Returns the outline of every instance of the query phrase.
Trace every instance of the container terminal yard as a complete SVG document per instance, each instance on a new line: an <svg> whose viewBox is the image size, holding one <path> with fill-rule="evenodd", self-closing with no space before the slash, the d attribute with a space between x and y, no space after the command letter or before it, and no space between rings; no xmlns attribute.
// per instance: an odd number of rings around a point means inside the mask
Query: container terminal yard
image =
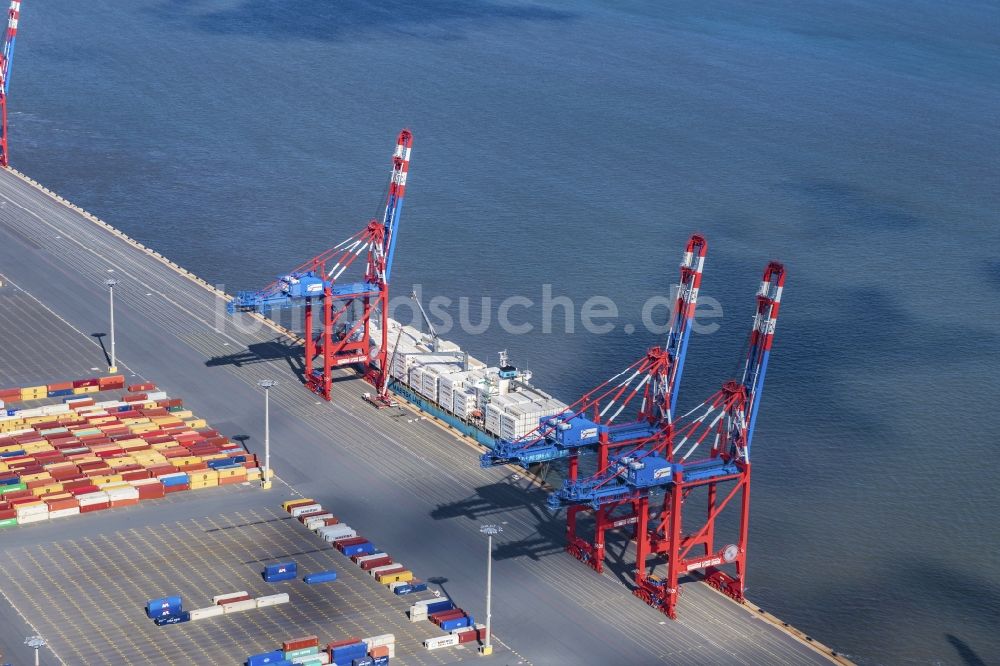
<svg viewBox="0 0 1000 666"><path fill-rule="evenodd" d="M50 645L41 651L42 663L80 663L80 654L100 654L104 663L134 663L135 650L154 650L169 663L183 663L202 653L214 663L240 663L250 654L307 631L326 641L372 632L397 634L397 660L402 663L444 663L477 657L505 663L824 663L844 659L752 606L737 604L703 583L685 583L678 620L672 621L631 594L613 567L581 578L581 564L563 553L565 519L545 509L545 494L510 467L480 468L478 448L432 420L405 409L376 410L361 397L371 387L345 370L335 373L329 402L309 395L294 372L295 342L274 327L235 327L225 313L228 297L13 171L0 172L0 249L4 386L30 386L106 371L107 276L115 277L118 369L130 383L151 382L171 396L183 396L185 406L221 433L262 455L261 379L278 380L271 392L271 462L278 479L270 491L238 485L182 493L139 505L4 530L3 627L0 641L6 660L29 663L23 637L38 631ZM150 626L140 607L158 584L161 595L200 589L206 597L233 590L263 591L247 574L263 560L313 550L310 557L325 558L324 547L299 526L278 521L281 502L297 495L315 499L475 616L484 617L484 542L479 523L500 523L505 529L495 553L494 657L478 657L470 647L425 651L417 640L435 635L430 624L420 636L400 628L405 605L375 586L323 591L329 607L315 597L300 601L293 615L259 635L238 622L211 620L164 628ZM157 550L157 543L169 544L178 557L159 557L160 568L138 566L135 558ZM207 599L189 599L191 609L204 605Z"/></svg>
<svg viewBox="0 0 1000 666"><path fill-rule="evenodd" d="M387 317L390 278L413 138L405 129L397 139L384 218L263 288L229 296L8 167L7 97L21 2L12 1L0 59L0 325L4 345L0 360L0 558L0 663L89 664L446 664L480 660L511 664L615 663L756 664L851 663L744 599L751 442L784 283L784 267L773 262L763 272L743 374L686 415L676 416L676 398L707 245L703 237L692 235L683 255L679 296L666 342L576 402L566 404L533 385L503 354L494 368L436 336L398 325ZM303 339L265 318L282 307L304 312ZM561 489L538 481L534 464L567 461ZM715 521L731 502L738 517L736 535L721 542ZM707 516L696 523L681 506L707 492ZM342 275L362 256L363 278Z"/></svg>

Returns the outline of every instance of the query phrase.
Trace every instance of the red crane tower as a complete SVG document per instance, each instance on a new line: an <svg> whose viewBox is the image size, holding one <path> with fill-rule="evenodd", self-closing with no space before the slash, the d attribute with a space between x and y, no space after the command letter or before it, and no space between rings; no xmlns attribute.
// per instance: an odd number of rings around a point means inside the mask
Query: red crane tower
<svg viewBox="0 0 1000 666"><path fill-rule="evenodd" d="M9 163L8 137L7 100L9 89L14 48L19 21L21 0L12 0L8 12L8 19L2 46L0 50L0 167L6 167Z"/></svg>
<svg viewBox="0 0 1000 666"><path fill-rule="evenodd" d="M305 383L309 389L330 400L333 368L351 365L359 366L366 377L378 388L381 396L387 374L389 284L413 141L412 133L404 128L399 134L393 155L389 186L382 220L373 219L359 232L286 274L259 291L242 291L227 305L230 312L247 311L265 314L273 309L304 306L304 353ZM366 256L362 281L338 282L362 254ZM377 326L381 343L374 349L371 344L371 336ZM320 318L320 333L316 333L316 318Z"/></svg>

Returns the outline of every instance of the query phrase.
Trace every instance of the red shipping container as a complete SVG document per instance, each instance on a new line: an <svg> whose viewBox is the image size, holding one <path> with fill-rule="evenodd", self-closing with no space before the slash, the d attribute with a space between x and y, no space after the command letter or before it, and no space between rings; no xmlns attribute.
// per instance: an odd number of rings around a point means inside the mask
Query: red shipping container
<svg viewBox="0 0 1000 666"><path fill-rule="evenodd" d="M246 595L241 595L237 597L228 598L217 602L217 605L225 606L227 604L236 602L241 601L249 600L251 598L248 594Z"/></svg>
<svg viewBox="0 0 1000 666"><path fill-rule="evenodd" d="M165 486L164 489L164 493L170 493L189 490L191 486L188 484L179 484L181 485Z"/></svg>
<svg viewBox="0 0 1000 666"><path fill-rule="evenodd" d="M353 637L331 642L327 644L326 649L329 650L349 645L352 645L361 642L361 639L356 637Z"/></svg>
<svg viewBox="0 0 1000 666"><path fill-rule="evenodd" d="M26 495L15 497L10 497L15 493L8 493L4 496L8 498L8 501L11 507L16 507L25 504L34 502L38 499L28 491L20 491L26 493Z"/></svg>
<svg viewBox="0 0 1000 666"><path fill-rule="evenodd" d="M164 497L164 487L160 482L145 484L135 486L138 490L140 499L143 500L152 499L156 499Z"/></svg>
<svg viewBox="0 0 1000 666"><path fill-rule="evenodd" d="M297 519L303 524L311 517L328 513L324 508L315 510L300 514Z"/></svg>
<svg viewBox="0 0 1000 666"><path fill-rule="evenodd" d="M16 510L11 508L0 509L0 520L4 520L16 517Z"/></svg>
<svg viewBox="0 0 1000 666"><path fill-rule="evenodd" d="M138 470L126 472L122 474L123 481L133 481L137 480L150 478L149 470Z"/></svg>
<svg viewBox="0 0 1000 666"><path fill-rule="evenodd" d="M303 637L287 640L282 643L282 648L285 652L312 647L318 647L319 643L319 640L317 636L307 636Z"/></svg>
<svg viewBox="0 0 1000 666"><path fill-rule="evenodd" d="M361 569L367 571L376 567L392 564L392 558L388 556L363 561L359 565Z"/></svg>
<svg viewBox="0 0 1000 666"><path fill-rule="evenodd" d="M350 537L336 540L332 543L339 551L343 552L343 549L347 546L360 544L368 542L368 539L359 536L357 537Z"/></svg>
<svg viewBox="0 0 1000 666"><path fill-rule="evenodd" d="M147 382L145 383L138 383L129 385L126 389L130 392L138 392L156 390L156 386L152 383Z"/></svg>
<svg viewBox="0 0 1000 666"><path fill-rule="evenodd" d="M428 620L437 625L438 625L447 620L463 617L465 616L465 612L460 609L449 609L451 610L442 611L428 615Z"/></svg>
<svg viewBox="0 0 1000 666"><path fill-rule="evenodd" d="M385 657L389 657L389 650L388 646L377 646L369 649L369 656L374 658Z"/></svg>
<svg viewBox="0 0 1000 666"><path fill-rule="evenodd" d="M85 513L97 511L110 508L111 504L110 502L102 502L99 503L84 505L80 507L80 512Z"/></svg>
<svg viewBox="0 0 1000 666"><path fill-rule="evenodd" d="M101 377L98 379L100 390L110 390L120 388L124 388L125 383L125 379L123 375L113 375L109 376Z"/></svg>
<svg viewBox="0 0 1000 666"><path fill-rule="evenodd" d="M154 477L162 475L175 473L177 471L174 466L167 464L157 464L149 467L147 469L152 477Z"/></svg>
<svg viewBox="0 0 1000 666"><path fill-rule="evenodd" d="M68 489L70 493L76 496L96 492L100 490L96 485L90 484L80 486Z"/></svg>
<svg viewBox="0 0 1000 666"><path fill-rule="evenodd" d="M54 511L66 509L75 508L79 506L79 502L74 498L63 498L59 499L45 500L48 506L50 511Z"/></svg>
<svg viewBox="0 0 1000 666"><path fill-rule="evenodd" d="M124 499L116 500L111 502L111 507L114 508L135 505L139 503L139 499L135 498Z"/></svg>
<svg viewBox="0 0 1000 666"><path fill-rule="evenodd" d="M82 379L76 380L72 382L72 387L75 388L91 386L99 386L99 378L89 378L87 379Z"/></svg>
<svg viewBox="0 0 1000 666"><path fill-rule="evenodd" d="M328 518L324 520L324 526L326 526L335 525L339 523L339 519L338 518L334 516L335 517Z"/></svg>

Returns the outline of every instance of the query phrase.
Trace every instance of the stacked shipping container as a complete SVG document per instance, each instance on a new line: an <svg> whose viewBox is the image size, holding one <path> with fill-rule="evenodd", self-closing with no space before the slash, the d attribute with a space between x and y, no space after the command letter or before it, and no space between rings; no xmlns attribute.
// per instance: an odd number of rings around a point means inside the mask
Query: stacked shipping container
<svg viewBox="0 0 1000 666"><path fill-rule="evenodd" d="M130 391L111 399L97 401L91 393L126 388L121 376L64 383L72 386L80 382L88 383L71 388L49 385L47 394L68 391L62 402L17 410L8 408L0 418L0 528L138 503L141 499L154 499L176 491L237 483L260 478L256 457L207 426L206 422L185 409L180 399L172 399L151 384L133 385ZM38 394L33 389L24 395Z"/></svg>

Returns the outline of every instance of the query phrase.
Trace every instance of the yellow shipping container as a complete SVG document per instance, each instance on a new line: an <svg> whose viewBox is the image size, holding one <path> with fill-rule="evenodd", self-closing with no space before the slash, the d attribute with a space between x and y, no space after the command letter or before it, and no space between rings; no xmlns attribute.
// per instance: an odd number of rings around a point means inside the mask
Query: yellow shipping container
<svg viewBox="0 0 1000 666"><path fill-rule="evenodd" d="M259 481L261 478L261 472L259 468L254 468L247 470L247 481Z"/></svg>
<svg viewBox="0 0 1000 666"><path fill-rule="evenodd" d="M0 472L5 472L9 470L9 466L5 463L1 461L0 462Z"/></svg>
<svg viewBox="0 0 1000 666"><path fill-rule="evenodd" d="M119 474L112 474L108 475L102 475L91 477L91 482L100 487L104 484L118 483L122 482L122 476Z"/></svg>
<svg viewBox="0 0 1000 666"><path fill-rule="evenodd" d="M407 570L402 571L377 575L376 578L377 582L384 584L395 582L407 582L413 580L413 575L411 571Z"/></svg>
<svg viewBox="0 0 1000 666"><path fill-rule="evenodd" d="M21 450L21 446L17 444L8 445L0 446L0 453L4 453L14 451Z"/></svg>
<svg viewBox="0 0 1000 666"><path fill-rule="evenodd" d="M99 386L84 386L72 389L74 394L86 394L95 393L99 391Z"/></svg>
<svg viewBox="0 0 1000 666"><path fill-rule="evenodd" d="M21 481L26 483L39 480L43 480L52 479L51 475L47 472L39 472L41 473L31 474L21 476Z"/></svg>
<svg viewBox="0 0 1000 666"><path fill-rule="evenodd" d="M228 478L240 476L245 476L247 470L242 467L237 468L228 468L216 470L219 478Z"/></svg>
<svg viewBox="0 0 1000 666"><path fill-rule="evenodd" d="M28 453L36 453L38 452L55 450L53 446L45 440L41 442L33 442L25 444L23 448Z"/></svg>
<svg viewBox="0 0 1000 666"><path fill-rule="evenodd" d="M187 426L193 429L207 428L207 423L205 419L196 418L183 421Z"/></svg>
<svg viewBox="0 0 1000 666"><path fill-rule="evenodd" d="M132 456L125 455L127 456L122 456L106 459L107 464L113 467L119 467L127 465L133 465L137 464L136 459Z"/></svg>
<svg viewBox="0 0 1000 666"><path fill-rule="evenodd" d="M141 434L155 430L160 428L155 424L136 424L128 426L131 433L136 434Z"/></svg>
<svg viewBox="0 0 1000 666"><path fill-rule="evenodd" d="M297 498L286 501L282 503L282 507L286 512L289 510L289 506L293 504L297 504L303 502L315 503L315 500L307 498Z"/></svg>
<svg viewBox="0 0 1000 666"><path fill-rule="evenodd" d="M48 391L47 386L36 386L32 387L25 387L21 389L21 400L30 400L48 397L47 396Z"/></svg>
<svg viewBox="0 0 1000 666"><path fill-rule="evenodd" d="M95 484L102 490L106 490L115 488L126 487L130 487L130 483L122 481L110 481L112 482L98 483Z"/></svg>
<svg viewBox="0 0 1000 666"><path fill-rule="evenodd" d="M60 483L48 484L50 485L40 486L32 489L32 494L37 497L63 492L63 485Z"/></svg>
<svg viewBox="0 0 1000 666"><path fill-rule="evenodd" d="M191 483L212 482L215 486L217 483L219 474L214 470L200 470L196 471L188 472Z"/></svg>
<svg viewBox="0 0 1000 666"><path fill-rule="evenodd" d="M181 411L171 412L172 416L178 419L188 419L193 417L193 414L191 410L179 410Z"/></svg>
<svg viewBox="0 0 1000 666"><path fill-rule="evenodd" d="M130 417L122 419L122 423L126 425L149 423L149 419L146 417Z"/></svg>

